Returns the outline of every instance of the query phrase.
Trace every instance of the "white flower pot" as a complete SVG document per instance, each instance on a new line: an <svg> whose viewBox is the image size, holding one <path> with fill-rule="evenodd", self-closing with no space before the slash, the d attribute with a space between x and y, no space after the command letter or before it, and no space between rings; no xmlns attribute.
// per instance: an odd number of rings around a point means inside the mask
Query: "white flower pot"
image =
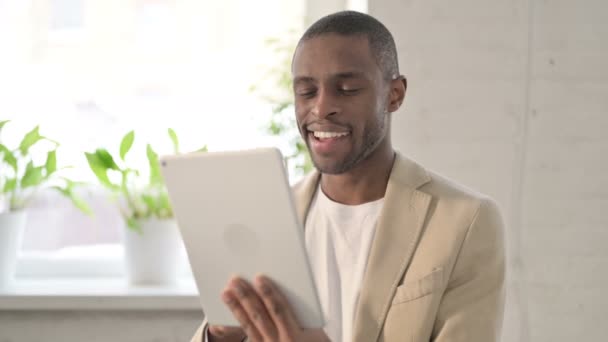
<svg viewBox="0 0 608 342"><path fill-rule="evenodd" d="M0 213L0 288L5 288L10 286L14 280L16 268L18 252L21 246L27 217L25 211L12 212Z"/></svg>
<svg viewBox="0 0 608 342"><path fill-rule="evenodd" d="M125 266L128 280L131 285L168 285L176 283L178 276L183 271L185 257L182 240L175 220L167 220L150 219L140 222L141 233L128 228L124 229Z"/></svg>

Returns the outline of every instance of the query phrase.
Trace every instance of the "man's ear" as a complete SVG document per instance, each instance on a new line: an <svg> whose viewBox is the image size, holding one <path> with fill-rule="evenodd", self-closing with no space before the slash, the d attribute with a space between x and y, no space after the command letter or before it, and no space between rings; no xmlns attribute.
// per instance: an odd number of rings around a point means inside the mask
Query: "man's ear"
<svg viewBox="0 0 608 342"><path fill-rule="evenodd" d="M407 81L405 76L401 75L390 81L389 102L388 106L387 111L391 113L398 110L402 104L404 100L407 87Z"/></svg>

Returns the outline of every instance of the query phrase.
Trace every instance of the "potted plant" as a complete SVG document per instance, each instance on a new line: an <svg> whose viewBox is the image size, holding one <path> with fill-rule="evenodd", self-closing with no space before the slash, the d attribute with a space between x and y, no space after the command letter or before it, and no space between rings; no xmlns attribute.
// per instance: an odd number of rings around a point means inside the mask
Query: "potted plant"
<svg viewBox="0 0 608 342"><path fill-rule="evenodd" d="M51 188L66 196L81 210L90 215L91 211L86 203L75 194L75 189L79 184L59 175L57 165L57 142L40 135L38 125L24 136L17 148L10 148L0 141L0 287L8 286L14 278L18 251L20 247L27 216L26 208L37 192L44 188ZM45 141L52 146L47 150L45 163L38 165L32 158L31 148ZM10 121L0 121L0 134L4 126Z"/></svg>
<svg viewBox="0 0 608 342"><path fill-rule="evenodd" d="M117 201L125 223L125 229L123 229L124 256L127 278L131 285L167 285L175 282L179 272L180 260L183 256L182 242L160 171L158 156L150 144L145 145L149 171L145 174L138 169L127 166L126 157L134 143L135 137L134 131L130 131L122 138L119 148L119 159L114 158L106 149L100 148L93 152L85 154L90 168L104 187L111 191ZM168 129L168 134L172 141L175 153L179 153L179 140L173 129Z"/></svg>
<svg viewBox="0 0 608 342"><path fill-rule="evenodd" d="M264 68L264 76L257 84L250 87L250 91L257 94L264 101L271 105L271 114L269 120L264 127L266 133L280 138L285 144L281 148L286 160L291 179L295 180L311 171L314 167L307 148L299 133L294 113L294 99L292 87L291 63L293 52L296 46L296 31L291 30L282 38L271 38L266 40L267 47L272 50L276 57L274 61L280 61L271 67Z"/></svg>

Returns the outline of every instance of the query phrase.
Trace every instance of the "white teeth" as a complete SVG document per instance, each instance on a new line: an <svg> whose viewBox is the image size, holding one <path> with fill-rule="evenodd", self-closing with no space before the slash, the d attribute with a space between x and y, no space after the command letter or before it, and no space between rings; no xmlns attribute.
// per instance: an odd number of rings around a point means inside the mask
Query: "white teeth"
<svg viewBox="0 0 608 342"><path fill-rule="evenodd" d="M313 133L316 138L322 139L335 138L345 136L349 134L348 132L341 132L343 133L335 132L323 132L315 131Z"/></svg>

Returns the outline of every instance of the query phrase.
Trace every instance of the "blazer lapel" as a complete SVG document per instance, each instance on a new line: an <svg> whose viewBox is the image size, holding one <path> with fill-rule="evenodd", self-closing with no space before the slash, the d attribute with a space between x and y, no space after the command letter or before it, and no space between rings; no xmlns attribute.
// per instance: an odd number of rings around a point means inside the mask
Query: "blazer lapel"
<svg viewBox="0 0 608 342"><path fill-rule="evenodd" d="M318 171L314 170L297 184L293 187L293 191L296 211L299 222L302 226L301 228L304 229L305 222L308 211L314 195L317 189L320 176L320 174Z"/></svg>
<svg viewBox="0 0 608 342"><path fill-rule="evenodd" d="M422 230L428 207L432 196L416 189L430 181L430 177L424 168L397 153L385 196L385 203L377 225L374 240L372 244L361 288L358 305L355 314L353 340L359 342L377 341L389 309L392 298L400 280L406 271ZM304 230L306 217L320 178L320 173L315 170L294 186L293 191L297 216Z"/></svg>
<svg viewBox="0 0 608 342"><path fill-rule="evenodd" d="M371 248L362 284L353 327L353 340L360 342L377 341L388 311L395 291L408 266L418 241L423 226L431 196L416 189L430 181L430 176L421 166L397 154L389 180L385 196L384 206L379 218L374 239Z"/></svg>

